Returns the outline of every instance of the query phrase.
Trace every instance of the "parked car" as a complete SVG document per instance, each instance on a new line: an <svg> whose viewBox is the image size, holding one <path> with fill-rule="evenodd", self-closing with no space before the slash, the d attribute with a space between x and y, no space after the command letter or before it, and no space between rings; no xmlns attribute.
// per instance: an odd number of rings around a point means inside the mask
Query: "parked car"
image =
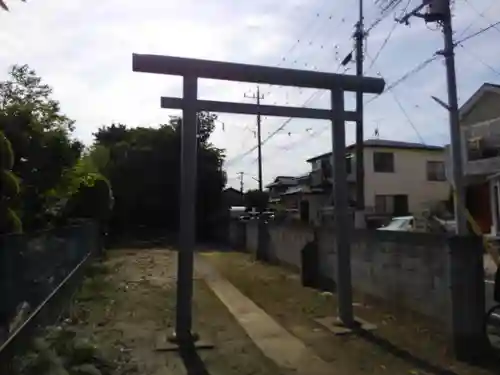
<svg viewBox="0 0 500 375"><path fill-rule="evenodd" d="M413 216L402 216L400 217L393 217L391 221L388 225L380 227L376 230L395 231L414 231L415 229L415 220Z"/></svg>
<svg viewBox="0 0 500 375"><path fill-rule="evenodd" d="M412 216L403 216L399 217L393 217L388 225L382 226L376 230L398 231L402 231L411 232L416 231L416 227L415 218ZM429 218L427 224L427 229L423 230L435 233L455 232L456 222L453 220L443 220L434 216Z"/></svg>

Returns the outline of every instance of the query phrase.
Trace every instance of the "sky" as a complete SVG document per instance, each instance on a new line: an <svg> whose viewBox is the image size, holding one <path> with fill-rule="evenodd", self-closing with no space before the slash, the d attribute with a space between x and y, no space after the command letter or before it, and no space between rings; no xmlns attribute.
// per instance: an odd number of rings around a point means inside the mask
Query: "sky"
<svg viewBox="0 0 500 375"><path fill-rule="evenodd" d="M156 126L178 112L160 108L160 96L182 96L181 78L132 72L132 53L148 53L301 69L344 73L339 63L353 48L352 32L358 16L358 0L261 0L245 1L223 0L110 0L95 2L80 0L63 1L55 0L6 0L10 12L0 12L0 79L5 79L12 64L29 64L53 89L54 98L60 101L62 111L76 122L75 136L89 146L93 140L92 134L100 127L116 121L131 126ZM443 145L449 140L447 112L431 99L431 94L446 100L446 79L444 63L440 57L387 92L371 101L370 95L365 95L365 138L373 138L377 128L380 138ZM403 0L399 6L370 31L366 40L365 75L383 77L389 86L443 47L442 35L436 26L415 18L411 20L410 26L396 25L394 19L406 8L411 9L419 4L418 0ZM331 131L327 121L262 117L262 135L263 139L285 126L262 146L264 185L270 182L278 175L299 175L309 171L308 158L331 150ZM228 186L239 187L238 172L244 172L244 189L255 188L257 173L256 151L240 157L257 144L255 116L221 114L211 141L218 147L225 149ZM456 48L456 65L460 104L485 82L500 83L500 26L467 41ZM500 2L496 0L456 0L453 8L456 41L500 20ZM329 108L329 94L323 91L262 85L260 89L264 96L261 103ZM201 80L198 98L239 102L251 102L246 96L256 92L254 84ZM367 29L382 14L375 0L363 0ZM354 123L346 123L346 143L354 143ZM353 94L346 94L346 109L354 109ZM355 68L353 63L347 65L346 74L354 74Z"/></svg>

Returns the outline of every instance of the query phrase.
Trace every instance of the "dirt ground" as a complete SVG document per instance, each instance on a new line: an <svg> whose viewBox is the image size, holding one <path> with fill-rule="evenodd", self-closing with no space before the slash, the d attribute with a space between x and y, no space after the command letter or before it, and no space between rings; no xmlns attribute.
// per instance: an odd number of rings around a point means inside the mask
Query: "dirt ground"
<svg viewBox="0 0 500 375"><path fill-rule="evenodd" d="M323 359L331 363L336 373L357 375L366 374L458 374L469 375L491 374L500 372L500 367L496 371L472 366L455 361L445 350L445 338L434 333L425 322L412 315L399 312L395 314L372 301L363 300L359 297L355 298L355 314L361 318L377 325L377 330L361 335L335 336L313 320L317 318L336 315L336 301L334 295L302 287L299 275L280 267L254 262L249 254L235 253L214 253L204 255L230 282L272 316L287 329L313 349Z"/></svg>
<svg viewBox="0 0 500 375"><path fill-rule="evenodd" d="M109 357L126 356L125 364L117 370L117 374L170 374L218 374L222 375L259 374L286 374L261 353L223 305L200 278L195 280L194 302L194 321L195 329L201 336L215 344L214 349L198 351L199 358L182 358L178 352L160 352L155 350L157 343L167 334L172 332L174 320L176 253L166 250L117 250L109 253L108 259L104 264L105 271L100 275L87 279L84 284L70 315L73 324L83 331L93 334L97 343Z"/></svg>

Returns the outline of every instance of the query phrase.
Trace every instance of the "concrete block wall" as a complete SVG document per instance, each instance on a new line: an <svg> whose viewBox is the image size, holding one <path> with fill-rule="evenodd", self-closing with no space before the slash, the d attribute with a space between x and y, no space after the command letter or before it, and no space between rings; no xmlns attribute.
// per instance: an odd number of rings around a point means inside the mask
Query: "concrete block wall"
<svg viewBox="0 0 500 375"><path fill-rule="evenodd" d="M229 244L238 250L242 250L246 249L246 223L235 220L232 220L229 225Z"/></svg>
<svg viewBox="0 0 500 375"><path fill-rule="evenodd" d="M355 290L381 299L392 305L413 310L442 322L449 318L450 305L449 292L448 246L447 239L443 236L421 233L410 233L382 231L357 230L352 233L351 254L352 284ZM319 229L318 244L321 262L320 264L322 276L335 282L336 253L334 244L335 238L332 227Z"/></svg>
<svg viewBox="0 0 500 375"><path fill-rule="evenodd" d="M258 237L258 223L255 221L251 221L246 224L246 250L252 254L256 254L258 247L259 240Z"/></svg>
<svg viewBox="0 0 500 375"><path fill-rule="evenodd" d="M435 234L361 230L354 230L351 234L351 257L352 283L355 291L376 297L392 308L412 310L424 315L438 323L449 336L456 353L464 359L483 354L486 342L482 327L485 307L484 290L483 250L480 240L473 238L448 237ZM259 259L279 262L300 270L302 249L310 242L315 240L313 246L318 249L320 279L326 282L325 286L335 284L336 255L335 250L335 233L332 227L312 228L304 225L270 224L262 227L259 253L264 255ZM259 244L257 223L247 223L246 228L246 249L256 255Z"/></svg>
<svg viewBox="0 0 500 375"><path fill-rule="evenodd" d="M281 225L272 224L268 226L268 248L269 254L272 260L276 260L299 270L301 269L301 251L307 243L314 239L314 230L310 226L299 223L293 223L295 224Z"/></svg>

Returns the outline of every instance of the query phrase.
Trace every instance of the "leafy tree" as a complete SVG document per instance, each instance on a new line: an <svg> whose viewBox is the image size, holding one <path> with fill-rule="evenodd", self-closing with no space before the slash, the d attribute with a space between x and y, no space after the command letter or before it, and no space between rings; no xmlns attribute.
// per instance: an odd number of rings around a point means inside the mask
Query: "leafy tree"
<svg viewBox="0 0 500 375"><path fill-rule="evenodd" d="M17 177L11 172L14 161L14 156L10 142L0 130L0 234L13 233L17 233L22 232L22 223L13 208L16 202L19 191L19 183Z"/></svg>
<svg viewBox="0 0 500 375"><path fill-rule="evenodd" d="M72 169L78 160L84 147L80 142L71 139L74 122L66 116L60 112L59 103L51 98L52 90L49 86L43 83L40 77L26 65L21 66L13 66L9 73L9 79L0 83L0 129L11 142L14 153L14 162L12 172L19 177L21 185L19 210L25 229L30 230L41 228L46 225L48 213L54 201L54 194L61 185L61 180L68 170Z"/></svg>
<svg viewBox="0 0 500 375"><path fill-rule="evenodd" d="M117 233L130 232L141 227L147 227L152 230L157 229L164 233L177 231L179 214L180 166L180 145L182 118L172 117L168 123L155 128L129 128L122 124L114 124L99 129L95 136L95 147L105 147L109 152L109 161L102 172L112 185L115 203L111 221L111 232ZM209 138L214 128L215 115L201 112L198 117L198 160L197 225L200 235L207 236L214 228L219 218L222 205L222 190L226 182L226 176L222 169L224 155L222 151L209 143Z"/></svg>
<svg viewBox="0 0 500 375"><path fill-rule="evenodd" d="M248 210L250 210L254 208L258 211L264 211L268 204L269 197L267 192L254 189L256 190L248 190L245 194L244 198L245 200L245 205Z"/></svg>

